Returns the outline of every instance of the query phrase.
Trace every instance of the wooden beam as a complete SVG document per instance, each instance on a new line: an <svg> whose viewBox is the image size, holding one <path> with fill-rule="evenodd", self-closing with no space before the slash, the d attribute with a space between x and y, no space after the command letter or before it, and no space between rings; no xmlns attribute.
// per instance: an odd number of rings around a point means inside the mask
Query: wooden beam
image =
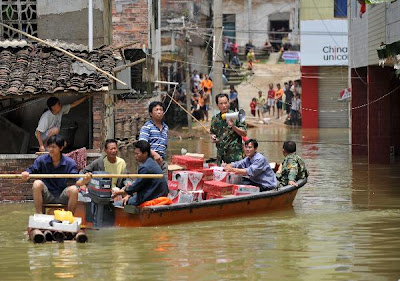
<svg viewBox="0 0 400 281"><path fill-rule="evenodd" d="M124 65L116 67L112 70L114 74L115 73L119 72L129 67L142 63L146 61L146 58L141 58L143 59L140 59L131 63Z"/></svg>

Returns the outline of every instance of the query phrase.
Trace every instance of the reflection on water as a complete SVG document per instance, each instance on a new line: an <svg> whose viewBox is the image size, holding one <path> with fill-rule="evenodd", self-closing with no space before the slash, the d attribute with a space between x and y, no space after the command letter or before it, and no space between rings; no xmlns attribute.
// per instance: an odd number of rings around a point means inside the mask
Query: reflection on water
<svg viewBox="0 0 400 281"><path fill-rule="evenodd" d="M107 229L89 232L90 244L63 243L59 244L34 245L25 240L24 233L29 215L34 211L33 204L0 204L0 280L263 280L267 279L274 280L398 280L400 276L400 191L398 182L400 165L367 165L365 157L352 159L348 142L348 130L287 130L282 127L268 128L251 129L250 136L260 140L260 150L272 161L282 161L282 140L293 139L298 142L298 150L305 160L311 174L308 184L298 192L293 209L243 218L175 225L167 227ZM206 137L198 140L173 140L170 144L170 155L179 153L182 146L193 152L205 153L207 158L215 155L215 149ZM129 168L135 167L133 157L129 157ZM128 150L123 157L134 154Z"/></svg>

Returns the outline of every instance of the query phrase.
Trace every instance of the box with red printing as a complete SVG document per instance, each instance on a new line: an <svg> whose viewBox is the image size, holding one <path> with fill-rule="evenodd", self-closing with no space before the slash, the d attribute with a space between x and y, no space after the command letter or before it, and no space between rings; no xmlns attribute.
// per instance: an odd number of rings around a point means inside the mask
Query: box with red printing
<svg viewBox="0 0 400 281"><path fill-rule="evenodd" d="M203 173L203 181L212 181L213 179L213 170L208 168L205 168L201 169L194 169L190 171L194 171Z"/></svg>
<svg viewBox="0 0 400 281"><path fill-rule="evenodd" d="M260 192L260 188L255 186L249 185L234 185L233 189L233 193L231 194L238 195L244 195L256 193Z"/></svg>
<svg viewBox="0 0 400 281"><path fill-rule="evenodd" d="M176 181L168 181L168 190L169 188L168 198L170 198L175 204L177 201L177 197L179 192L178 188L178 184L180 184Z"/></svg>
<svg viewBox="0 0 400 281"><path fill-rule="evenodd" d="M203 186L203 173L194 171L174 171L172 175L172 177L173 181L177 181L178 183L178 188L181 190L188 191L201 190Z"/></svg>
<svg viewBox="0 0 400 281"><path fill-rule="evenodd" d="M171 158L171 163L174 164L178 165L184 168L189 170L192 169L202 169L203 167L204 158L196 158L188 156L182 155L173 155Z"/></svg>
<svg viewBox="0 0 400 281"><path fill-rule="evenodd" d="M236 196L249 195L253 195L256 193L248 192L240 192L236 190L234 194Z"/></svg>
<svg viewBox="0 0 400 281"><path fill-rule="evenodd" d="M223 198L223 196L219 194L208 192L207 193L206 200L215 199Z"/></svg>
<svg viewBox="0 0 400 281"><path fill-rule="evenodd" d="M178 190L179 186L179 182L178 181L174 181L170 180L172 181L168 181L168 189L171 190Z"/></svg>
<svg viewBox="0 0 400 281"><path fill-rule="evenodd" d="M241 175L236 174L232 172L222 171L214 169L213 172L213 180L215 181L219 181L228 183L233 184L240 184L242 179Z"/></svg>
<svg viewBox="0 0 400 281"><path fill-rule="evenodd" d="M219 196L232 194L233 185L224 182L214 181L205 181L203 184L203 191L207 193L219 195Z"/></svg>

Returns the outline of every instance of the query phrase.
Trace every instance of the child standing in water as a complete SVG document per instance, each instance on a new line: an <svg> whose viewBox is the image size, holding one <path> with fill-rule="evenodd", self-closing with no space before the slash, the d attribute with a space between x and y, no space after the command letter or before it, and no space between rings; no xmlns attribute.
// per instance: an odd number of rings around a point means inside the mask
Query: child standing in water
<svg viewBox="0 0 400 281"><path fill-rule="evenodd" d="M253 98L250 104L251 114L254 116L256 116L256 112L257 100L256 98Z"/></svg>

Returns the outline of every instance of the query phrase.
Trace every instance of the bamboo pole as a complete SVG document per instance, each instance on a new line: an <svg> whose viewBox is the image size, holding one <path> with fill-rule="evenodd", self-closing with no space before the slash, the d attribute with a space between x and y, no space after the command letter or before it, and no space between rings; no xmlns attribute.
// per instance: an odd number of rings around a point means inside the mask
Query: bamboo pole
<svg viewBox="0 0 400 281"><path fill-rule="evenodd" d="M126 86L127 84L114 76L101 69L95 65L83 59L78 57L71 53L59 47L52 44L41 39L24 32L12 27L0 22L0 26L1 25L6 28L10 29L23 35L31 39L39 42L49 46L64 53L69 56L75 59L92 67L116 81Z"/></svg>
<svg viewBox="0 0 400 281"><path fill-rule="evenodd" d="M91 178L148 178L163 178L164 174L93 174L92 173ZM70 178L75 179L83 177L85 177L85 174L29 174L29 178L32 179L41 179L60 178L64 178L68 179ZM0 174L0 179L15 179L22 178L22 174Z"/></svg>
<svg viewBox="0 0 400 281"><path fill-rule="evenodd" d="M190 116L199 124L203 127L208 134L210 134L210 132L208 128L206 127L196 118L181 105L180 106L179 102L175 101L174 98L167 93L166 94L167 96L171 98L174 103L175 103Z"/></svg>

